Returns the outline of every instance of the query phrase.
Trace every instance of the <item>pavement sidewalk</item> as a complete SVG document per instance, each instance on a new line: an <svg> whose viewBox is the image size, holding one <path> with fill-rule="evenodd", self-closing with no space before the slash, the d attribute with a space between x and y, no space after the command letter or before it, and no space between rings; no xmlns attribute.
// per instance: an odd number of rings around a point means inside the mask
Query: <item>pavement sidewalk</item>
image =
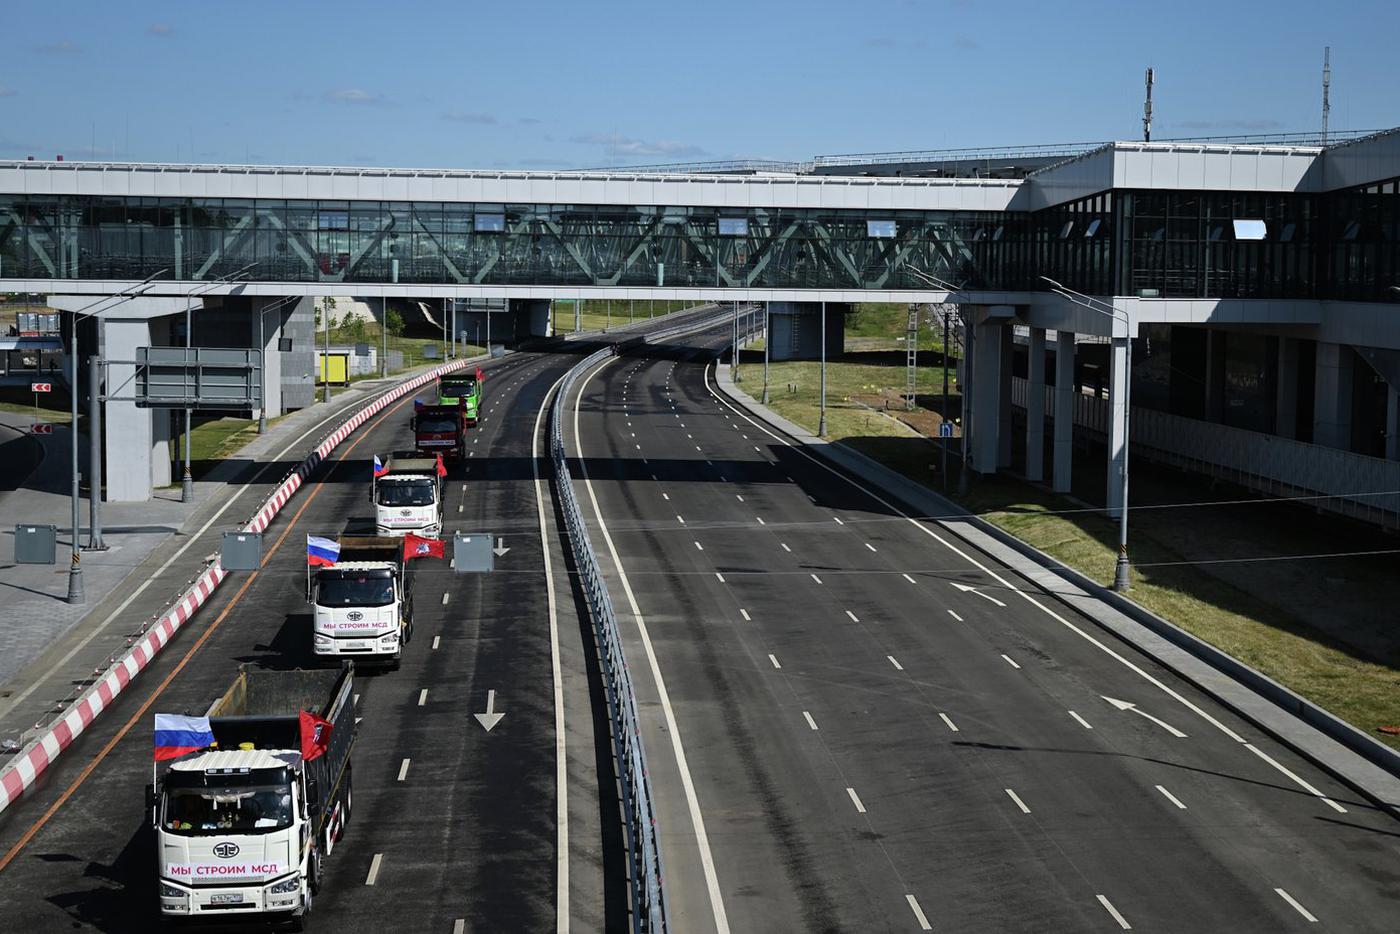
<svg viewBox="0 0 1400 934"><path fill-rule="evenodd" d="M911 516L959 517L928 520L1027 579L1034 585L1188 681L1396 815L1400 817L1400 759L1392 751L1251 668L1117 594L1113 594L1059 562L967 512L962 507L860 453L838 443L829 442L771 411L734 384L725 366L715 366L718 389L752 415L831 464L856 477L896 502L912 507Z"/></svg>
<svg viewBox="0 0 1400 934"><path fill-rule="evenodd" d="M330 404L318 403L287 416L195 482L194 502L182 504L180 487L157 489L149 503L102 503L103 551L81 553L86 603L66 604L71 541L69 429L55 425L54 434L41 439L44 459L16 490L0 492L0 596L6 608L0 623L0 764L34 730L86 689L95 672L123 650L142 622L161 612L218 553L222 532L242 527L286 474L349 414L390 387L430 368L426 365L383 380L363 380L334 396ZM16 565L13 560L14 527L19 523L51 523L58 527L58 552L56 565ZM89 505L85 497L80 505L79 545L89 542ZM0 413L0 434L10 435L4 428L29 424L28 416ZM86 471L87 440L80 436L80 470Z"/></svg>

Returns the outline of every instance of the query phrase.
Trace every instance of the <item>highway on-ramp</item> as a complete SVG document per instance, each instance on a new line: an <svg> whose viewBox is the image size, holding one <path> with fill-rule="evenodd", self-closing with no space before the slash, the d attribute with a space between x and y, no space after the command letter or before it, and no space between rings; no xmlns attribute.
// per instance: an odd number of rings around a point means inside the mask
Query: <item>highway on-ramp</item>
<svg viewBox="0 0 1400 934"><path fill-rule="evenodd" d="M1179 931L1400 930L1400 824L1204 694L930 522L913 521L884 497L819 462L715 393L711 374L725 328L700 337L634 350L595 369L568 404L579 494L624 627L660 817L672 918L683 931Z"/></svg>

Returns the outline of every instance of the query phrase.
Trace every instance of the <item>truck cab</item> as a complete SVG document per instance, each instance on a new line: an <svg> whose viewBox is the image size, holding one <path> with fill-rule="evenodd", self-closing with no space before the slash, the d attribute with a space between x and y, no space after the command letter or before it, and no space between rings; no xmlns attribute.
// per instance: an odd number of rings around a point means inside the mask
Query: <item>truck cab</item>
<svg viewBox="0 0 1400 934"><path fill-rule="evenodd" d="M313 651L319 657L346 658L398 667L403 647L411 637L411 598L401 538L380 536L349 537L340 538L340 558L332 566L316 568L308 583L308 594L313 606Z"/></svg>
<svg viewBox="0 0 1400 934"><path fill-rule="evenodd" d="M322 864L343 836L352 803L350 757L356 734L352 696L354 667L313 671L256 671L244 666L231 687L207 712L215 745L160 764L148 793L149 817L155 831L159 905L162 915L173 918L246 919L251 915L274 921L289 921L299 929L321 884ZM310 760L303 757L301 711L313 713L331 724L329 737Z"/></svg>
<svg viewBox="0 0 1400 934"><path fill-rule="evenodd" d="M477 424L482 396L482 380L479 370L477 375L443 376L439 382L439 405L461 407L467 425Z"/></svg>
<svg viewBox="0 0 1400 934"><path fill-rule="evenodd" d="M374 480L371 492L375 508L376 533L383 536L403 536L410 532L425 537L435 537L440 534L442 526L441 480L437 473L437 462L435 458L390 458L386 472Z"/></svg>

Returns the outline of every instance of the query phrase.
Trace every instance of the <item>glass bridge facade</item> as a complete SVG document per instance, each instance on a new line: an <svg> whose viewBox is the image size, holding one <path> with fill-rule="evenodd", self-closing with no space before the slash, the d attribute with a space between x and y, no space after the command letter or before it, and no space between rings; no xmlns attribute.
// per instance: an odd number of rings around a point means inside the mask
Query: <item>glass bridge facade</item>
<svg viewBox="0 0 1400 934"><path fill-rule="evenodd" d="M757 288L925 289L928 285L909 272L910 266L947 280L981 288L1005 288L1008 266L996 257L1003 244L988 235L1007 221L1002 212L890 211L512 204L0 195L0 278L138 280L165 269L164 278L186 281L214 280L255 264L245 277L252 281L493 285Z"/></svg>

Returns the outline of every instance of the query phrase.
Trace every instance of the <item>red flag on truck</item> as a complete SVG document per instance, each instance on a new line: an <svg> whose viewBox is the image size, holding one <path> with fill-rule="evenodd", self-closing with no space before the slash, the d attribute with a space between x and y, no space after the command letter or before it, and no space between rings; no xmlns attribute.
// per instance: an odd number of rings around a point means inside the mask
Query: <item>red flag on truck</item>
<svg viewBox="0 0 1400 934"><path fill-rule="evenodd" d="M482 369L478 366L475 370L475 375L478 382L484 382L484 373Z"/></svg>
<svg viewBox="0 0 1400 934"><path fill-rule="evenodd" d="M409 532L404 538L403 555L405 561L416 558L427 557L445 558L445 542L441 540L422 537Z"/></svg>
<svg viewBox="0 0 1400 934"><path fill-rule="evenodd" d="M332 725L328 720L304 710L299 712L301 753L304 761L313 761L327 751L332 730Z"/></svg>
<svg viewBox="0 0 1400 934"><path fill-rule="evenodd" d="M436 454L436 475L440 478L446 476L448 472L443 459L443 456L440 452Z"/></svg>

